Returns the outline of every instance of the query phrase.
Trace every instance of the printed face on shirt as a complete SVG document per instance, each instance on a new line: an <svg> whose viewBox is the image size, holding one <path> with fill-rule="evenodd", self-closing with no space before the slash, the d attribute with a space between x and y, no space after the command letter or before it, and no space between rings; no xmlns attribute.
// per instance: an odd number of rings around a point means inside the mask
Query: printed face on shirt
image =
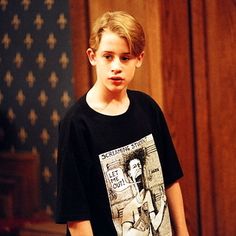
<svg viewBox="0 0 236 236"><path fill-rule="evenodd" d="M143 53L138 57L131 55L128 45L125 39L114 33L108 30L103 33L98 50L93 53L92 49L88 49L87 52L89 59L92 65L96 66L97 82L101 89L106 89L113 92L121 91L126 88L133 78L136 68L141 66L143 57Z"/></svg>
<svg viewBox="0 0 236 236"><path fill-rule="evenodd" d="M130 161L129 166L129 174L132 179L135 180L142 175L142 168L141 163L139 159L134 159Z"/></svg>

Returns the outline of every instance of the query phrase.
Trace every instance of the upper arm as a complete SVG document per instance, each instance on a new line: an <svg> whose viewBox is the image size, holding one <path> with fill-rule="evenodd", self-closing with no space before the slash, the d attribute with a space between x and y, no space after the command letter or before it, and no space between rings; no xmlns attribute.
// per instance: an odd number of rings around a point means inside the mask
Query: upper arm
<svg viewBox="0 0 236 236"><path fill-rule="evenodd" d="M88 186L90 186L90 176L91 162L89 158L88 147L86 146L85 139L79 129L78 125L76 125L74 120L69 119L60 124L61 126L59 138L58 152L57 171L57 188L56 221L58 223L63 223L80 219L89 219L90 215L89 205L87 197L89 195L88 190Z"/></svg>
<svg viewBox="0 0 236 236"><path fill-rule="evenodd" d="M89 220L86 220L82 221L72 221L67 223L69 231L70 231L71 236L93 236L93 234L91 224Z"/></svg>

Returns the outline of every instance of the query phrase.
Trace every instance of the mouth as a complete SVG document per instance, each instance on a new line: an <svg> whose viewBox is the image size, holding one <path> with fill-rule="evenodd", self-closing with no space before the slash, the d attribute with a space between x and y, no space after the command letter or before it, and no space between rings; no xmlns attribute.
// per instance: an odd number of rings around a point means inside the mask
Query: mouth
<svg viewBox="0 0 236 236"><path fill-rule="evenodd" d="M124 79L120 77L110 77L109 79L115 82L120 82L124 81Z"/></svg>

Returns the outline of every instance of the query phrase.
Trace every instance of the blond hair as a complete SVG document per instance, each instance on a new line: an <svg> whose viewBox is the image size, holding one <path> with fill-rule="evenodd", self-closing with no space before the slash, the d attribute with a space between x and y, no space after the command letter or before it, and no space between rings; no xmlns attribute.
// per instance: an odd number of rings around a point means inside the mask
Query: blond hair
<svg viewBox="0 0 236 236"><path fill-rule="evenodd" d="M145 45L145 35L142 26L137 21L134 17L123 11L115 11L113 12L106 12L100 17L96 20L92 29L89 42L91 47L95 52L98 48L102 37L102 35L105 30L109 30L118 35L126 40L131 54L135 56L139 56L143 52Z"/></svg>

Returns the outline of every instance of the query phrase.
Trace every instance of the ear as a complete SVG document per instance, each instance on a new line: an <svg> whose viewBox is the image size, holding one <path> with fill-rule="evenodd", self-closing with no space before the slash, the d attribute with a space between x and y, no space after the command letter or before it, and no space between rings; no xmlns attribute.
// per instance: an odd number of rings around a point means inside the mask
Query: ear
<svg viewBox="0 0 236 236"><path fill-rule="evenodd" d="M143 61L144 55L144 51L137 57L137 61L136 68L142 67L141 66Z"/></svg>
<svg viewBox="0 0 236 236"><path fill-rule="evenodd" d="M94 51L90 48L88 48L86 52L87 55L90 62L92 66L95 66L96 64L96 55Z"/></svg>

